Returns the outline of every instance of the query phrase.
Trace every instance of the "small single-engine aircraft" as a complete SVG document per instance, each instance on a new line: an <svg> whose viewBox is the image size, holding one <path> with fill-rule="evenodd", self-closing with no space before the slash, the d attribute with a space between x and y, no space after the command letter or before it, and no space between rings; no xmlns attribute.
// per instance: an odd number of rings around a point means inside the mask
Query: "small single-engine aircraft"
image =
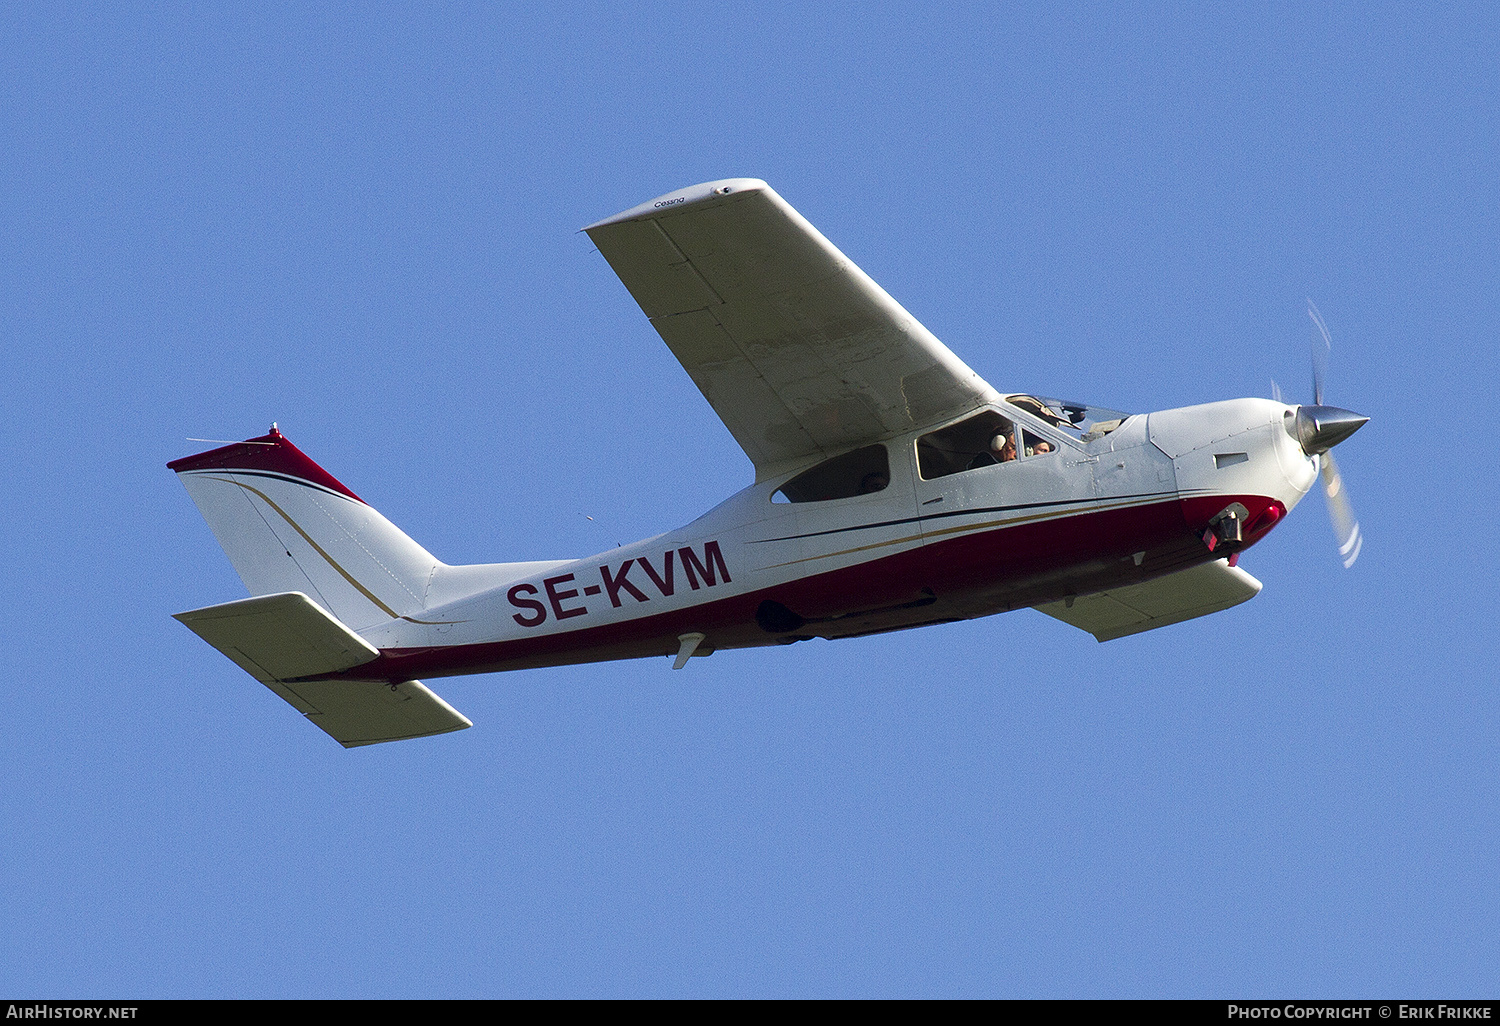
<svg viewBox="0 0 1500 1026"><path fill-rule="evenodd" d="M1264 537L1323 476L1346 564L1358 554L1360 536L1329 451L1367 419L1323 404L1320 372L1312 406L1249 398L1133 415L1032 394L1001 394L978 376L762 181L731 178L669 193L584 229L752 461L755 482L682 529L580 559L451 566L439 561L277 431L168 463L188 490L253 597L178 614L178 619L347 747L442 733L472 725L417 678L653 656L673 657L675 669L716 650L861 636L1033 607L1105 641L1223 610L1257 595L1261 583L1236 565L1241 552Z"/></svg>

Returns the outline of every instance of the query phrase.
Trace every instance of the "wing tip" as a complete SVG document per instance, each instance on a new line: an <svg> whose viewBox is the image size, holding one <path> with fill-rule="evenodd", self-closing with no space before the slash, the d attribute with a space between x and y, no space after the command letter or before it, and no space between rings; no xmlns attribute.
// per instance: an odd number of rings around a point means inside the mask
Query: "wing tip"
<svg viewBox="0 0 1500 1026"><path fill-rule="evenodd" d="M608 226L651 216L672 208L699 204L732 194L760 191L772 191L765 181L753 178L732 178L703 183L672 191L589 225L580 230L586 233Z"/></svg>

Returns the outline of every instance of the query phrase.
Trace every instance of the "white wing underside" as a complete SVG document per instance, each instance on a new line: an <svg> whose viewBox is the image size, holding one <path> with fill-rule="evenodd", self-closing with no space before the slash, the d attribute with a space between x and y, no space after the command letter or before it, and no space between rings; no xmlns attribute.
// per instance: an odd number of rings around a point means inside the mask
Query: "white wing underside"
<svg viewBox="0 0 1500 1026"><path fill-rule="evenodd" d="M809 460L876 441L998 399L996 392L761 180L732 179L688 187L584 228L764 478Z"/></svg>
<svg viewBox="0 0 1500 1026"><path fill-rule="evenodd" d="M1262 588L1261 582L1243 570L1221 559L1145 582L1076 598L1072 602L1058 601L1035 606L1037 610L1093 634L1101 642L1150 630L1224 610L1253 598Z"/></svg>

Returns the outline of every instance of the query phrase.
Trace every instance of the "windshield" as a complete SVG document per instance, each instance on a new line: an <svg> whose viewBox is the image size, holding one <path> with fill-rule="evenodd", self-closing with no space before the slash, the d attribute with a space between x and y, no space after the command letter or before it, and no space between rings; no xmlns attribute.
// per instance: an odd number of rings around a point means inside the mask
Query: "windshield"
<svg viewBox="0 0 1500 1026"><path fill-rule="evenodd" d="M1027 394L1007 396L1007 402L1047 423L1064 430L1074 437L1083 441L1091 441L1113 431L1129 414L1121 411L1087 405L1049 397L1043 397Z"/></svg>

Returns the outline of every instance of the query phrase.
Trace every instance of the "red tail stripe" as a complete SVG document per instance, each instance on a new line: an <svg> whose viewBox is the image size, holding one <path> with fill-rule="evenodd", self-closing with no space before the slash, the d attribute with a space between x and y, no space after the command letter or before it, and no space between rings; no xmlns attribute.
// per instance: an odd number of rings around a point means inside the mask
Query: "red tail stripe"
<svg viewBox="0 0 1500 1026"><path fill-rule="evenodd" d="M178 473L205 469L257 471L268 471L295 477L337 492L357 501L364 501L307 456L281 434L276 428L266 435L172 461L167 464L168 468Z"/></svg>

